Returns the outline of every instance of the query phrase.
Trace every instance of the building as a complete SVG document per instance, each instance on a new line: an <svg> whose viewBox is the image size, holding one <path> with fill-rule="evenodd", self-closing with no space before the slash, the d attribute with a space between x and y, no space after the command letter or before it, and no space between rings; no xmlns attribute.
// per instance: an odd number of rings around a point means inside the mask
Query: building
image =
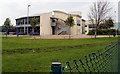
<svg viewBox="0 0 120 74"><path fill-rule="evenodd" d="M96 28L96 24L93 24L91 21L86 21L86 25L88 26L88 29L86 29L87 31L88 32ZM97 27L100 29L107 29L106 25L105 27L106 24L101 24L105 22L103 21L101 21L99 26ZM109 28L111 29L118 29L116 27L118 26L116 21L114 19L113 22L114 24L113 25L115 26L111 27ZM95 21L93 22L95 23ZM88 34L87 32L86 34Z"/></svg>
<svg viewBox="0 0 120 74"><path fill-rule="evenodd" d="M30 24L30 20L35 17L36 18L38 18L38 22L39 22L36 27L35 32L38 32L39 34L40 28L40 24L39 26L40 22L40 16L30 16L28 17L21 17L16 19L16 27L17 31L22 33L29 34L30 34L31 31L32 33L32 28Z"/></svg>
<svg viewBox="0 0 120 74"><path fill-rule="evenodd" d="M44 13L36 16L22 17L16 19L16 27L18 32L24 32L26 34L30 34L32 32L32 28L30 24L30 20L35 17L36 18L38 18L38 22L40 23L38 23L34 32L36 32L40 34L41 35L68 35L69 33L69 31L71 31L71 35L78 35L87 34L87 30L85 29L88 29L85 23L85 21L86 20L82 19L81 12L77 12L67 13L60 11L51 11L53 12ZM65 24L65 20L67 19L70 14L72 17L73 17L75 25L71 28Z"/></svg>

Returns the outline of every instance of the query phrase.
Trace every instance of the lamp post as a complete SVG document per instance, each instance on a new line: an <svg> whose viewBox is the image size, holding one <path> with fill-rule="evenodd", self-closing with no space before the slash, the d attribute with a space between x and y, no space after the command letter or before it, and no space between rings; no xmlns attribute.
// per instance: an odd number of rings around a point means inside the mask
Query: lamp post
<svg viewBox="0 0 120 74"><path fill-rule="evenodd" d="M29 19L30 21L29 16L29 7L32 5L28 5L27 10L27 25L29 25ZM27 28L27 36L28 34L28 26Z"/></svg>
<svg viewBox="0 0 120 74"><path fill-rule="evenodd" d="M115 20L116 32L116 37L117 35L117 29L118 25L117 27L116 15L116 11L114 11L115 15Z"/></svg>

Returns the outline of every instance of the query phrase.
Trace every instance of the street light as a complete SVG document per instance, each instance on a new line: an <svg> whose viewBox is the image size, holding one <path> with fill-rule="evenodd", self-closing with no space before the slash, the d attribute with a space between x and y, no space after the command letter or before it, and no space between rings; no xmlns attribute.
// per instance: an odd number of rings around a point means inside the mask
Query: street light
<svg viewBox="0 0 120 74"><path fill-rule="evenodd" d="M28 5L27 10L27 25L29 25L29 7L32 5ZM27 36L28 34L28 26L27 28Z"/></svg>
<svg viewBox="0 0 120 74"><path fill-rule="evenodd" d="M116 37L117 35L117 29L118 25L117 27L116 15L116 11L114 11L115 15L115 20L116 32Z"/></svg>

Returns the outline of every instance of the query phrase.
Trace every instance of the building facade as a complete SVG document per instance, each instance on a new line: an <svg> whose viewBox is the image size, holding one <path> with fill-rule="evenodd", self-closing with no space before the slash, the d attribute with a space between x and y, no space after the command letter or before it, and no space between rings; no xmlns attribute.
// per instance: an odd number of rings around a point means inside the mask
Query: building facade
<svg viewBox="0 0 120 74"><path fill-rule="evenodd" d="M18 18L16 20L16 27L18 32L24 32L26 34L30 34L32 32L32 28L30 24L30 20L35 17L36 18L38 18L38 22L39 22L36 27L34 32L36 32L40 34L41 35L69 35L67 34L71 33L71 35L78 35L87 34L87 29L88 29L87 27L84 19L82 19L81 12L77 12L67 13L60 11L51 11L53 12L45 13L35 16L24 17ZM70 14L72 17L73 17L75 25L73 27L69 28L70 27L65 24L65 20L67 19Z"/></svg>

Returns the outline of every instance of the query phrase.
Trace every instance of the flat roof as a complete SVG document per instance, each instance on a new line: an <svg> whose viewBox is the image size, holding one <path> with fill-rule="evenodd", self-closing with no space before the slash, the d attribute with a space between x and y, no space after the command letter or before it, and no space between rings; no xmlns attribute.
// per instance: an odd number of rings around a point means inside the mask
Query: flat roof
<svg viewBox="0 0 120 74"><path fill-rule="evenodd" d="M76 16L81 18L83 16L80 15L68 13L61 11L57 10L53 10L52 12L56 12L63 13L69 15ZM17 18L14 20L20 19L27 18L27 16L22 16L24 17ZM39 17L41 15L36 15L34 16L28 16L31 17ZM41 14L43 14L42 12ZM49 13L49 12L48 11L48 13Z"/></svg>
<svg viewBox="0 0 120 74"><path fill-rule="evenodd" d="M63 13L68 15L77 16L81 18L83 16L80 15L68 13L62 11L56 10L52 11L54 12L58 12Z"/></svg>
<svg viewBox="0 0 120 74"><path fill-rule="evenodd" d="M23 16L25 17L21 17L14 20L20 19L27 18L27 16ZM31 17L41 17L39 16L28 16Z"/></svg>
<svg viewBox="0 0 120 74"><path fill-rule="evenodd" d="M49 17L52 19L56 19L64 21L66 20L60 18L54 17Z"/></svg>

